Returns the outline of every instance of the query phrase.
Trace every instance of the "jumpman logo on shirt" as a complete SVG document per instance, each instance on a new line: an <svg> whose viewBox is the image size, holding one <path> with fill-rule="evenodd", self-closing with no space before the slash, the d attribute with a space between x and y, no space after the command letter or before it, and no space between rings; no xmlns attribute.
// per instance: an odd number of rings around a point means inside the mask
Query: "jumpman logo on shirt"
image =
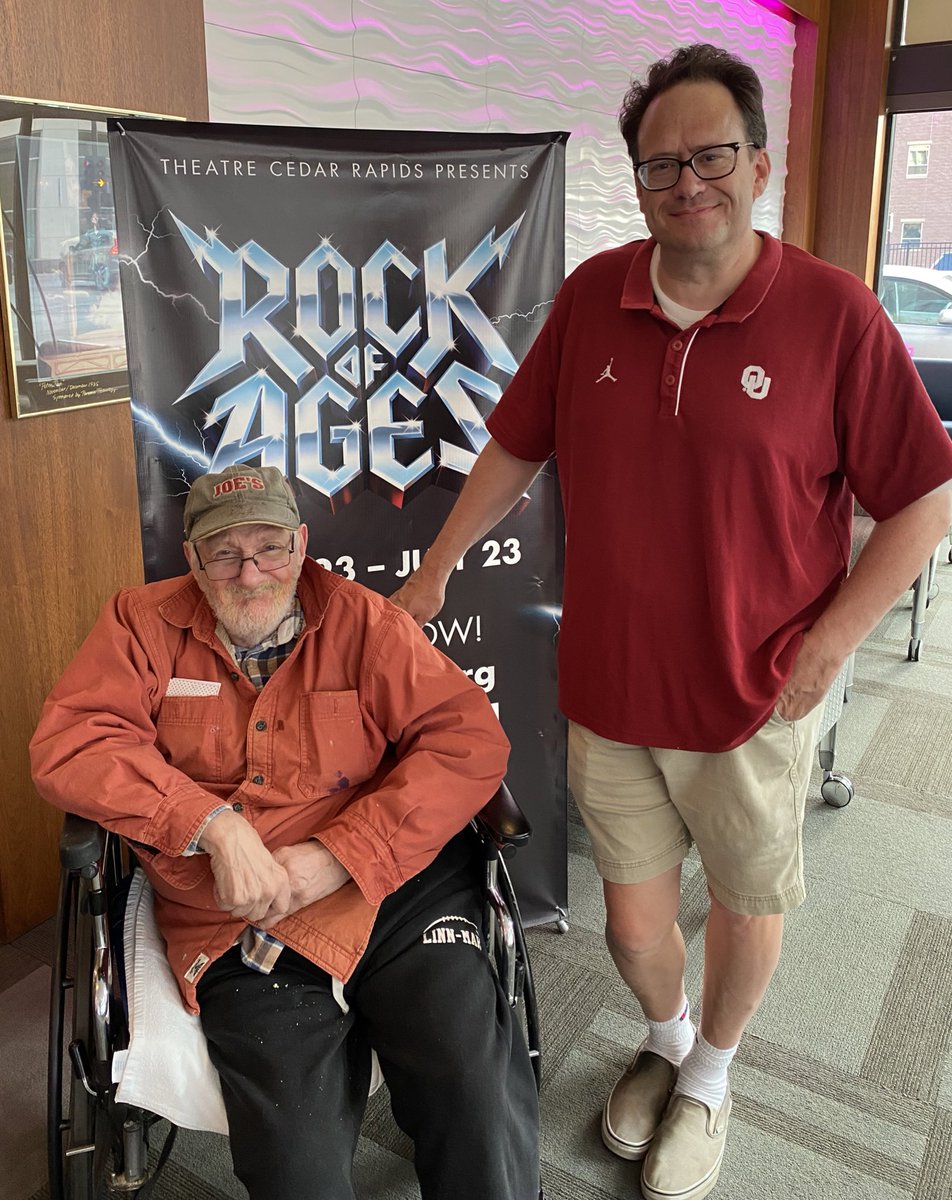
<svg viewBox="0 0 952 1200"><path fill-rule="evenodd" d="M617 382L617 378L613 375L611 370L613 362L613 356L604 369L601 375L596 380L596 384L607 379L613 382Z"/></svg>

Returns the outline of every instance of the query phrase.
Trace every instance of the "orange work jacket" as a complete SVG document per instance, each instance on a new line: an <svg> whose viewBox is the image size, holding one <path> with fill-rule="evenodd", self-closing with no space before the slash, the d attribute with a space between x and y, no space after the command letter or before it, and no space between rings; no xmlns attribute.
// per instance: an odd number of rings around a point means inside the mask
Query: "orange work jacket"
<svg viewBox="0 0 952 1200"><path fill-rule="evenodd" d="M381 900L426 866L492 795L505 772L509 745L483 691L432 645L407 614L370 590L331 574L306 558L298 588L306 624L291 654L259 693L240 671L216 635L216 619L192 575L125 590L113 598L46 701L31 746L34 779L42 797L61 808L93 819L132 842L154 889L156 917L186 1006L196 1012L195 987L205 968L240 939L246 923L217 908L208 856L183 854L210 812L226 802L250 822L270 849L316 837L353 876L340 890L287 917L269 932L344 982L365 949Z"/></svg>

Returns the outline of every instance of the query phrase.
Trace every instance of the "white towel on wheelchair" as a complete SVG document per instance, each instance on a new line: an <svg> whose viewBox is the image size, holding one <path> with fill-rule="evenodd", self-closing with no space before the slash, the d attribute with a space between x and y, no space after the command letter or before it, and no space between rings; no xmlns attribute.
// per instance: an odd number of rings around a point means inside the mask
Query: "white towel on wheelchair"
<svg viewBox="0 0 952 1200"><path fill-rule="evenodd" d="M118 1102L138 1106L185 1128L228 1134L228 1125L218 1074L210 1059L199 1017L185 1009L154 918L152 887L139 867L133 873L125 911L123 935L129 1015L129 1048L114 1055L112 1068ZM384 1081L374 1053L370 1089L371 1096Z"/></svg>
<svg viewBox="0 0 952 1200"><path fill-rule="evenodd" d="M113 1078L118 1084L116 1099L120 1102L139 1106L185 1128L227 1134L228 1127L218 1074L211 1062L199 1017L186 1010L166 956L164 943L154 920L152 888L141 869L134 871L124 919L124 939L130 1034L128 1050L117 1053L113 1060Z"/></svg>

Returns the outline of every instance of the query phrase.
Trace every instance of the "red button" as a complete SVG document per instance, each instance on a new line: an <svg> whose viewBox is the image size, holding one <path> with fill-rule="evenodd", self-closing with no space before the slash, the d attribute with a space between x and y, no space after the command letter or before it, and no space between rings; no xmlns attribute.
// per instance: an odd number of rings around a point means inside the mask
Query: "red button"
<svg viewBox="0 0 952 1200"><path fill-rule="evenodd" d="M669 375L665 377L665 381L666 385L671 386L675 385L676 379L674 375Z"/></svg>
<svg viewBox="0 0 952 1200"><path fill-rule="evenodd" d="M683 347L683 342L679 340L672 343L673 349L676 351L680 351Z"/></svg>

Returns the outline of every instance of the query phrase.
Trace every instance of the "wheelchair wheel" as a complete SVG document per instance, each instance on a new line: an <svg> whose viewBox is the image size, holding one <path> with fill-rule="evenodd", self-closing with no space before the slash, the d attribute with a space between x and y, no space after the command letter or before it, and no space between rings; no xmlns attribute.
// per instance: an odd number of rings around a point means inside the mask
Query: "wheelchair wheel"
<svg viewBox="0 0 952 1200"><path fill-rule="evenodd" d="M495 860L495 872L487 887L488 894L496 890L511 920L514 945L512 992L509 998L511 1007L515 1010L522 1024L537 1089L542 1089L542 1066L538 1008L532 968L517 898L503 855L496 855ZM488 945L492 948L491 960L504 991L509 992L509 981L505 978L507 971L504 964L510 958L505 950L498 919L494 923L489 905L487 915Z"/></svg>
<svg viewBox="0 0 952 1200"><path fill-rule="evenodd" d="M146 1200L174 1145L175 1127L171 1127L161 1151L150 1157L150 1133L160 1118L137 1107L116 1103L112 1072L114 1054L128 1045L127 1019L120 981L122 959L112 951L122 946L123 913L132 869L119 841L79 818L67 815L61 840L61 877L50 1010L48 1076L48 1168L51 1200L106 1200L111 1197L136 1197Z"/></svg>
<svg viewBox="0 0 952 1200"><path fill-rule="evenodd" d="M89 910L89 880L63 872L57 924L57 953L53 971L53 991L50 1020L48 1120L48 1151L51 1200L101 1200L105 1196L112 1137L109 1107L110 1097L109 1061L96 1048L94 997L92 987L77 986L75 981L89 981L93 978L94 940ZM68 1075L64 1085L64 1065ZM64 1064L64 1041L67 1045Z"/></svg>

